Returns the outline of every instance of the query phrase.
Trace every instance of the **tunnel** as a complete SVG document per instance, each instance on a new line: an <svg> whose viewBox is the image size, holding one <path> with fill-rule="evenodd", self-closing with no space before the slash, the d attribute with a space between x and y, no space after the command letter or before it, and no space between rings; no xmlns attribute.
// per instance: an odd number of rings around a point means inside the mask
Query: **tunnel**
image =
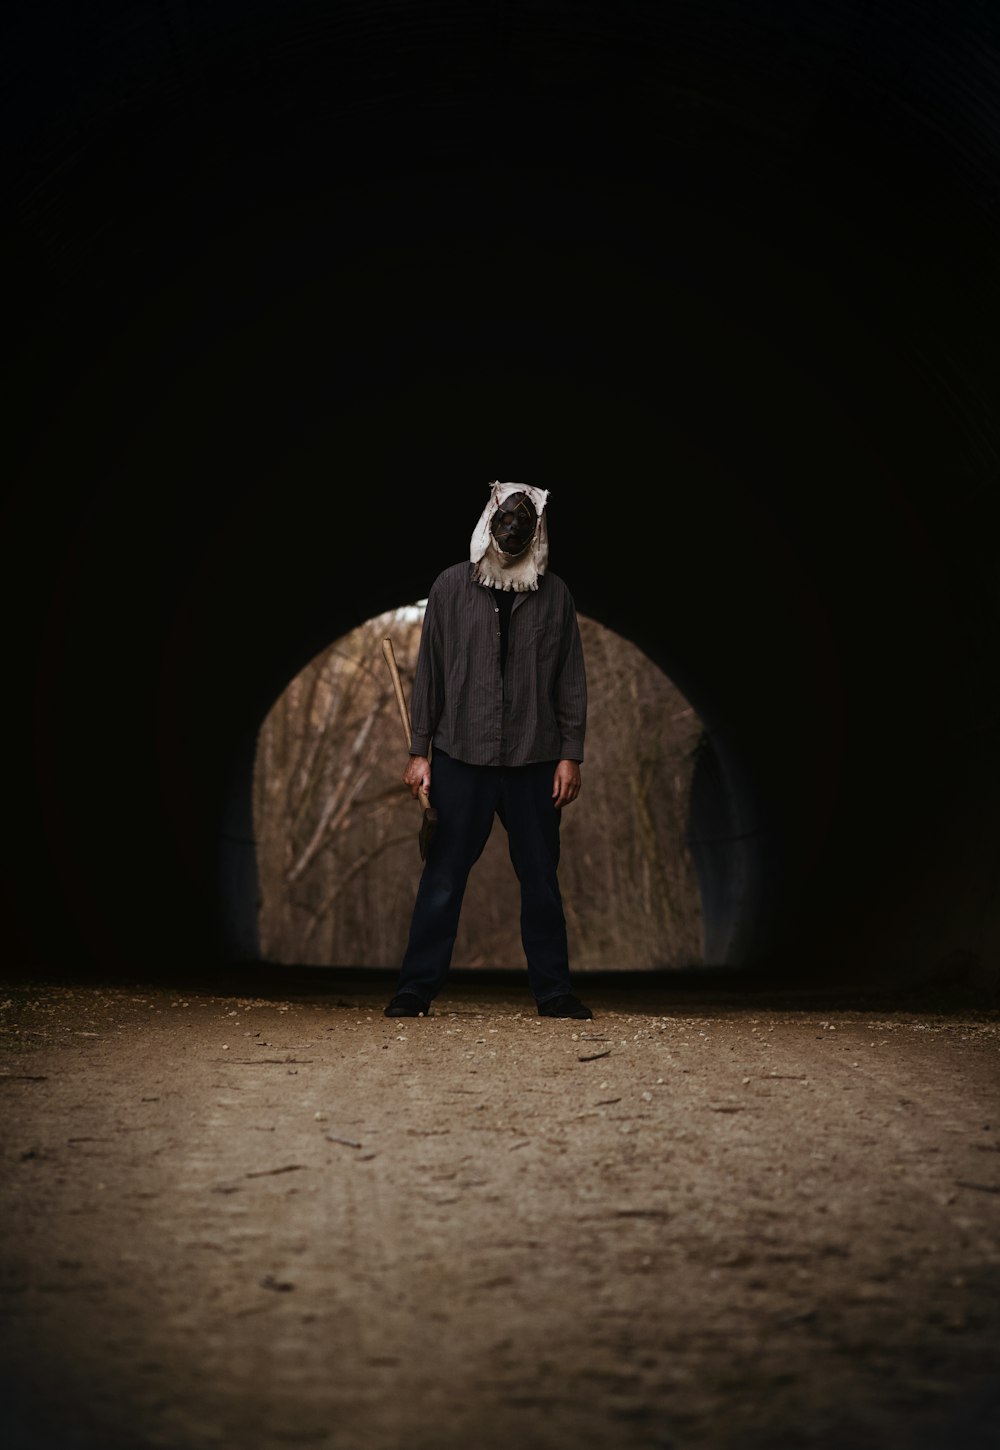
<svg viewBox="0 0 1000 1450"><path fill-rule="evenodd" d="M5 499L8 728L5 907L13 957L39 974L202 972L256 958L250 774L259 725L287 681L328 642L403 599L422 598L439 570L462 559L491 479L520 479L550 490L551 563L583 612L637 646L681 689L706 725L688 823L706 920L706 963L742 983L819 987L996 984L1000 956L997 521L997 146L986 17L979 6L804 6L785 16L723 0L672 8L542 5L493 8L226 4L201 12L168 0L126 19L125 7L33 6L9 36L21 61L7 97L18 145L8 180L7 270L16 303L7 338L9 430Z"/></svg>
<svg viewBox="0 0 1000 1450"><path fill-rule="evenodd" d="M258 732L253 765L252 848L245 833L228 838L232 859L228 933L240 961L255 957L270 966L394 970L405 954L412 908L427 848L428 818L401 786L409 742L409 708L428 602L421 599L384 612L334 641L288 683ZM577 624L587 671L586 813L563 810L559 819L559 886L569 953L576 974L687 970L705 959L700 887L688 837L692 782L706 745L702 721L675 685L636 648L578 611ZM521 936L519 883L506 824L495 813L465 889L449 966L464 979L470 970L501 971L512 987L529 959ZM401 711L386 654L388 645L401 690Z"/></svg>

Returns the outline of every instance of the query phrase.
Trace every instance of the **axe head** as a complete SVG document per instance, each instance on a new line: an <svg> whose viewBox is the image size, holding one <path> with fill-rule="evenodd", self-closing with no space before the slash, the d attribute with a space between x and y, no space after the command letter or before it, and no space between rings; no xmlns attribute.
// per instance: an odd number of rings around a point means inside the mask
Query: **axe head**
<svg viewBox="0 0 1000 1450"><path fill-rule="evenodd" d="M438 815L435 808L428 806L424 811L423 819L418 840L421 859L426 860L428 850L437 828L438 820Z"/></svg>

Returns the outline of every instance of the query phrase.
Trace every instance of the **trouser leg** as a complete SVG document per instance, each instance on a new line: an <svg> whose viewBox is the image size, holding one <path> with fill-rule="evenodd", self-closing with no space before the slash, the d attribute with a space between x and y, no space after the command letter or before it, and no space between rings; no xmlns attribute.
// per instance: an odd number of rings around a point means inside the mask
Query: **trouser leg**
<svg viewBox="0 0 1000 1450"><path fill-rule="evenodd" d="M566 927L557 874L560 851L561 812L552 803L552 787L556 761L503 770L503 785L497 811L507 831L510 857L521 886L521 938L527 962L529 987L538 1003L570 992L570 979Z"/></svg>
<svg viewBox="0 0 1000 1450"><path fill-rule="evenodd" d="M406 951L401 965L397 991L413 992L428 1004L442 988L449 969L469 872L486 845L496 809L501 771L496 767L472 766L435 751L432 768L431 801L438 813L438 823L418 886Z"/></svg>

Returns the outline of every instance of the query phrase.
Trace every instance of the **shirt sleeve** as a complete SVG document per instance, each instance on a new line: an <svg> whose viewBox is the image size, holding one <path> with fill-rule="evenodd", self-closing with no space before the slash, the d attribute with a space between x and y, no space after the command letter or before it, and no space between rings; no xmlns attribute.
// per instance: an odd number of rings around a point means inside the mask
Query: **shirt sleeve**
<svg viewBox="0 0 1000 1450"><path fill-rule="evenodd" d="M429 592L423 620L410 707L411 729L410 754L426 757L443 709L444 676L440 606L440 592L436 580Z"/></svg>
<svg viewBox="0 0 1000 1450"><path fill-rule="evenodd" d="M584 743L587 715L587 688L582 644L574 602L568 592L563 617L563 652L555 684L555 715L561 738L560 758L582 762L584 758Z"/></svg>

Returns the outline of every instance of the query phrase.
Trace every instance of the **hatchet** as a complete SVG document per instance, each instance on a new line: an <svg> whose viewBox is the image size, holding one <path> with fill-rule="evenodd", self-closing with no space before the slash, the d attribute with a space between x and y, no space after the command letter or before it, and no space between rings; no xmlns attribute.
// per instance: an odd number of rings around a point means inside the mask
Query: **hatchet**
<svg viewBox="0 0 1000 1450"><path fill-rule="evenodd" d="M385 637L382 644L382 653L390 672L408 751L412 740L412 729L395 658L391 638ZM422 785L418 791L418 799L425 810L418 840L421 859L426 859L427 851L438 824L438 817L436 809L430 805L428 794Z"/></svg>

